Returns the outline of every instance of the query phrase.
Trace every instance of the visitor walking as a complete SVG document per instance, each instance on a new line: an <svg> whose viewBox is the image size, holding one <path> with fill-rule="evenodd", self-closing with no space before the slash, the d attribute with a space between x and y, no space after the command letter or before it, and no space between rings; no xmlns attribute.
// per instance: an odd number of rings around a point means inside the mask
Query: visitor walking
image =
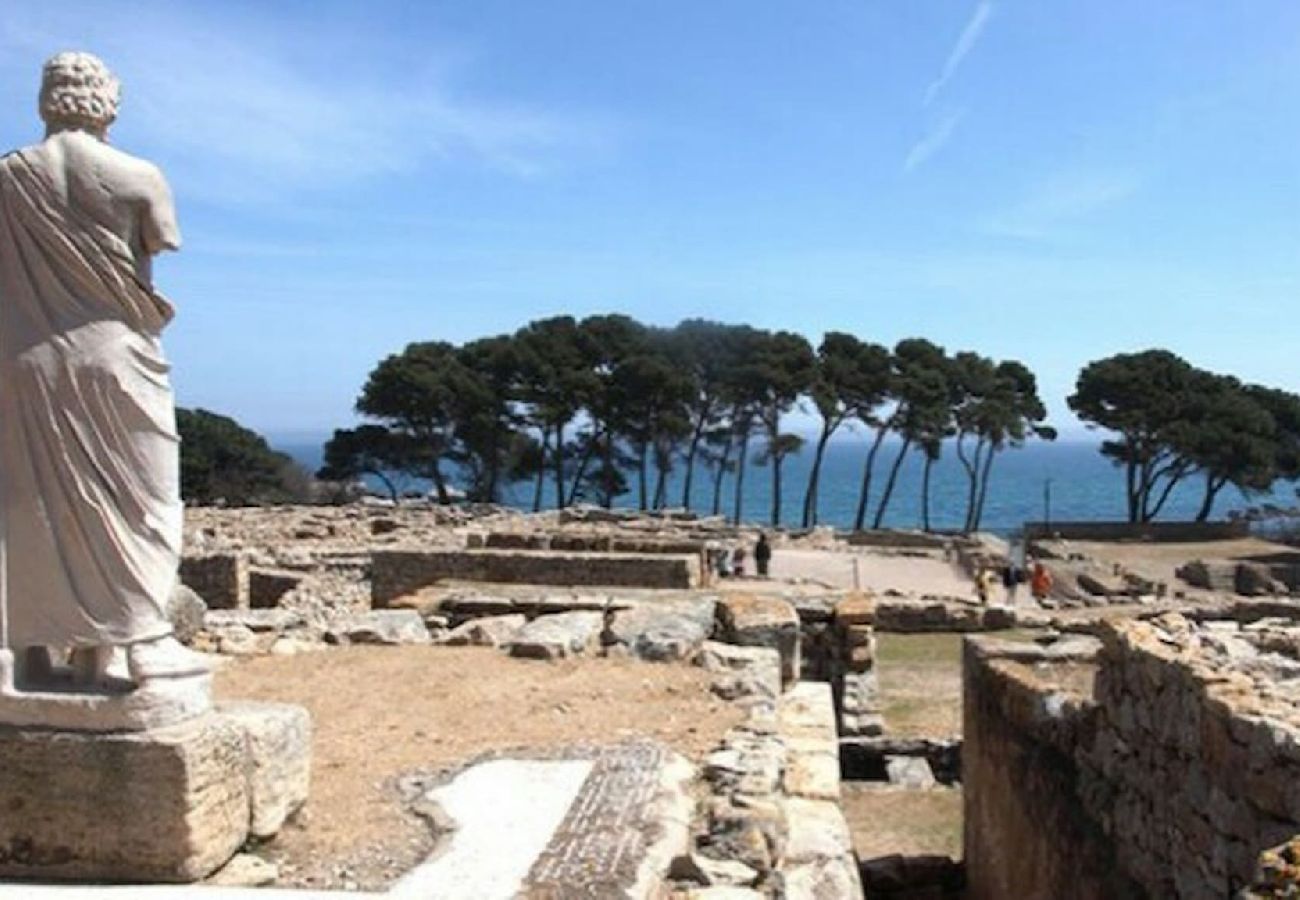
<svg viewBox="0 0 1300 900"><path fill-rule="evenodd" d="M1039 601L1046 599L1051 593L1053 585L1053 578L1049 570L1040 562L1034 562L1030 584L1033 597Z"/></svg>
<svg viewBox="0 0 1300 900"><path fill-rule="evenodd" d="M1006 598L1008 605L1015 606L1018 586L1023 577L1021 570L1014 562L1009 561L1002 571L1002 579Z"/></svg>
<svg viewBox="0 0 1300 900"><path fill-rule="evenodd" d="M735 548L733 555L733 563L732 568L734 577L744 577L744 567L746 555L746 551L744 545L740 545Z"/></svg>
<svg viewBox="0 0 1300 900"><path fill-rule="evenodd" d="M760 533L759 538L754 550L754 556L757 569L757 573L760 578L764 578L768 577L770 558L771 560L772 550L765 533Z"/></svg>
<svg viewBox="0 0 1300 900"><path fill-rule="evenodd" d="M982 567L977 574L975 581L975 589L979 600L982 605L988 605L990 601L992 590L996 583L997 579L992 569L988 567Z"/></svg>

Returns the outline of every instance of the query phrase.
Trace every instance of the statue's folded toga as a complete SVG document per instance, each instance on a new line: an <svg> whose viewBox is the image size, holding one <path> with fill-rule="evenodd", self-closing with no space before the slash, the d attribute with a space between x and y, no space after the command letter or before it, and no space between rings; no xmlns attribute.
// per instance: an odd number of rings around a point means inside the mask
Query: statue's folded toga
<svg viewBox="0 0 1300 900"><path fill-rule="evenodd" d="M158 170L75 128L67 128L32 147L0 157L0 523L6 568L9 644L13 647L122 645L157 639L171 633L163 609L177 577L182 521L178 484L178 448L173 397L158 335L172 315L171 305L150 286L149 255L177 242L169 194Z"/></svg>

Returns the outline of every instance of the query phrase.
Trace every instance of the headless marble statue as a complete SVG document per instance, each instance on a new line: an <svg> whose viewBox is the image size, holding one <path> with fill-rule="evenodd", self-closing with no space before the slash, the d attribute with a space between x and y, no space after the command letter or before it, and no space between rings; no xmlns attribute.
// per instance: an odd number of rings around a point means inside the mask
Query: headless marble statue
<svg viewBox="0 0 1300 900"><path fill-rule="evenodd" d="M175 642L164 609L177 580L182 524L174 401L158 335L174 314L170 305L151 285L151 255L179 248L180 238L169 189L158 168L109 146L106 134L117 113L119 84L101 61L85 53L61 53L45 64L39 108L48 130L43 142L0 157L0 546L0 650L17 650L19 682L38 686L53 675L50 656L69 651L78 684L132 690L153 679L187 677L207 671L203 659Z"/></svg>

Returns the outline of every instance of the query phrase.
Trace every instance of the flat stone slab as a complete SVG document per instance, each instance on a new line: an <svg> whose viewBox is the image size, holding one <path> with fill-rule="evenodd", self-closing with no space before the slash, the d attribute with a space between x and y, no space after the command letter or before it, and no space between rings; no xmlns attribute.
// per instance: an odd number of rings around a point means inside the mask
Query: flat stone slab
<svg viewBox="0 0 1300 900"><path fill-rule="evenodd" d="M209 610L206 617L205 626L209 631L219 631L227 628L244 627L254 632L280 632L303 625L305 621L302 615L287 609L270 608L268 609L231 609Z"/></svg>
<svg viewBox="0 0 1300 900"><path fill-rule="evenodd" d="M540 659L559 659L586 652L594 645L603 627L604 615L597 612L567 612L536 618L520 629L509 644L511 656Z"/></svg>
<svg viewBox="0 0 1300 900"><path fill-rule="evenodd" d="M491 616L470 620L453 629L441 642L455 647L465 645L498 647L508 644L526 624L525 616L521 614L508 614Z"/></svg>
<svg viewBox="0 0 1300 900"><path fill-rule="evenodd" d="M326 640L333 643L401 645L430 643L430 635L423 618L417 611L405 609L391 609L365 612L341 621L330 628L325 635Z"/></svg>
<svg viewBox="0 0 1300 900"><path fill-rule="evenodd" d="M532 760L496 760L475 765L448 784L431 791L427 798L435 802L457 823L447 850L403 878L396 891L414 895L423 886L427 896L460 897L507 900L516 896L536 859L544 852L595 765L591 760L536 761Z"/></svg>
<svg viewBox="0 0 1300 900"><path fill-rule="evenodd" d="M650 899L662 886L672 860L687 851L693 802L688 792L694 771L681 757L652 742L633 742L550 760L494 760L473 765L426 796L439 805L456 826L428 862L407 875L393 889L394 896L473 897L477 900L577 897Z"/></svg>

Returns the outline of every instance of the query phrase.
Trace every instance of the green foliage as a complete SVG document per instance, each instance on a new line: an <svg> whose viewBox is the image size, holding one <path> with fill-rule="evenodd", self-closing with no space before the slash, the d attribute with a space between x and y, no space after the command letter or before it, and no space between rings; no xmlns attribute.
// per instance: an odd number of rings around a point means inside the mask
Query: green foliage
<svg viewBox="0 0 1300 900"><path fill-rule="evenodd" d="M787 416L807 398L824 419L803 509L805 523L816 523L819 466L829 437L850 419L860 421L876 432L864 474L864 512L876 452L884 435L895 432L932 462L957 426L955 406L963 398L944 349L920 338L901 341L893 351L845 333L828 332L816 352L802 335L694 319L666 329L646 326L624 315L598 315L579 320L563 315L533 321L512 334L475 341L459 348L440 342L415 343L380 362L364 385L356 407L371 423L336 433L327 448L325 475L349 479L364 474L384 478L395 494L398 477L431 478L441 498L449 497L448 480L454 477L472 499L495 500L510 483L532 478L533 506L539 510L548 494L561 506L581 499L608 505L632 490L641 509L664 509L669 476L679 464L685 467L683 506L692 504L692 477L698 464L712 471L712 510L719 513L724 480L734 477L735 519L743 517L743 482L749 464L770 466L773 488L772 524L781 523L783 462L802 447L804 439L783 429ZM1031 375L1022 365L1009 363L989 372L988 400L979 416L968 410L968 428L992 449L1023 440L1043 417ZM883 517L901 459L899 455L876 516ZM749 450L755 434L763 441L755 453ZM994 396L1006 411L994 416Z"/></svg>
<svg viewBox="0 0 1300 900"><path fill-rule="evenodd" d="M309 489L307 476L292 459L271 449L261 436L237 423L234 419L201 409L190 410L178 408L176 414L181 443L180 464L181 495L186 502L204 505L223 503L233 506L295 502L307 499Z"/></svg>
<svg viewBox="0 0 1300 900"><path fill-rule="evenodd" d="M1204 497L1197 519L1207 519L1219 492L1230 483L1245 493L1268 490L1280 478L1295 479L1300 470L1300 398L1283 391L1242 384L1235 378L1201 370L1166 350L1150 350L1138 353L1120 354L1090 363L1080 372L1075 393L1067 401L1082 420L1115 433L1117 437L1103 442L1102 452L1124 471L1129 520L1135 522L1150 521L1160 513L1176 485L1196 475L1204 479Z"/></svg>

